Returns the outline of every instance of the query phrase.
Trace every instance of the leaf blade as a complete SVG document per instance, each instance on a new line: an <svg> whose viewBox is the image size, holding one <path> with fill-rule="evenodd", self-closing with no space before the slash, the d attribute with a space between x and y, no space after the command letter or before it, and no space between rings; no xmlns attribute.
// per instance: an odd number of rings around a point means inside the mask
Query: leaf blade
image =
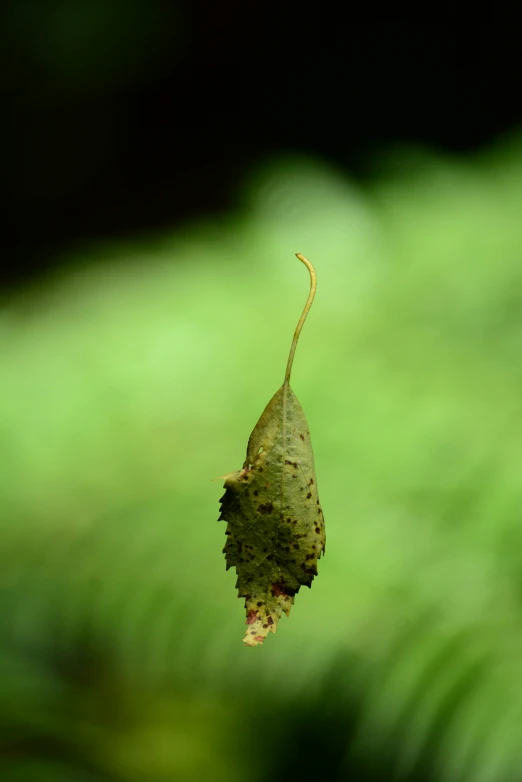
<svg viewBox="0 0 522 782"><path fill-rule="evenodd" d="M296 595L302 585L310 586L317 572L317 563L325 548L324 519L318 496L313 454L308 426L304 412L289 384L285 382L266 406L249 439L246 459L242 469L226 477L220 520L227 520L227 541L224 551L228 567L236 566L238 595L245 598L248 630L244 639L246 646L262 644L269 632L274 632L283 613L289 614Z"/></svg>

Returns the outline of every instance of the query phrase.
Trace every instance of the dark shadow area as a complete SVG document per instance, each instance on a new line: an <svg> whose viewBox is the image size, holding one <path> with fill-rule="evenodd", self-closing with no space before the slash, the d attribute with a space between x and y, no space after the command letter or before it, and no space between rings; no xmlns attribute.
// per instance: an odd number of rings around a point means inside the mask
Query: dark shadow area
<svg viewBox="0 0 522 782"><path fill-rule="evenodd" d="M219 219L237 205L238 187L251 167L275 154L296 151L330 160L354 177L371 176L380 153L390 144L406 141L465 153L518 126L521 110L512 90L520 67L520 49L512 31L483 25L466 27L383 20L379 23L351 24L318 18L317 13L287 14L277 6L247 9L234 2L219 4L136 0L126 3L8 0L1 13L0 66L2 89L5 208L1 242L3 284L17 284L49 267L57 253L80 242L180 226L205 215Z"/></svg>

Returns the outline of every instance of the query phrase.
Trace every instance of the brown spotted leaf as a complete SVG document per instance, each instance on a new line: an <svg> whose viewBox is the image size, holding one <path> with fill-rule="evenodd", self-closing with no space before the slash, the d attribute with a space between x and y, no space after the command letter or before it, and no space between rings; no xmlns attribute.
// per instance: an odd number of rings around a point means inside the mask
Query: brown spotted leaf
<svg viewBox="0 0 522 782"><path fill-rule="evenodd" d="M311 293L295 334L284 384L271 399L250 436L243 469L225 476L225 493L221 500L221 520L227 520L227 540L224 551L228 568L236 567L238 594L245 599L248 629L243 643L252 646L263 643L269 631L275 632L279 620L283 612L289 614L295 595L303 584L310 587L317 570L317 562L325 548L324 520L319 500L310 435L304 412L289 384L289 379L295 345L315 291L315 275L311 269L312 284Z"/></svg>

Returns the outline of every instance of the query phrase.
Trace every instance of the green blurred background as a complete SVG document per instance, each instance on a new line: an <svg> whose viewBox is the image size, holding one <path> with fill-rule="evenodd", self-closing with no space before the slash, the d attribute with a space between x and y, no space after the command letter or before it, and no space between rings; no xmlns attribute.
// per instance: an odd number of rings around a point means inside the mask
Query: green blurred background
<svg viewBox="0 0 522 782"><path fill-rule="evenodd" d="M205 44L214 37L223 48L239 19L236 7L226 6L216 35L216 11L196 23L200 9L162 3L85 4L9 4L9 45L4 48L13 82L3 102L15 111L8 182L10 203L0 317L0 776L8 782L162 782L166 780L434 780L486 782L522 779L522 586L521 573L522 347L522 139L498 109L498 137L487 124L456 133L447 142L443 125L422 119L434 134L406 134L372 114L337 142L335 122L309 129L306 144L247 139L236 149L227 130L249 120L249 108L238 108L218 143L219 111L207 136L201 118L185 119L183 97L215 63ZM243 648L244 609L223 559L224 525L216 523L221 485L211 479L242 466L249 432L283 377L290 340L309 287L296 252L308 255L318 269L318 294L297 351L292 383L310 422L329 546L312 589L300 592L291 614L261 648ZM125 118L142 107L145 94L156 108L172 92L170 109L119 136ZM380 79L367 69L353 115L375 101L369 86ZM336 89L351 69L340 53ZM371 30L383 42L399 32L386 27ZM150 159L154 130L158 139L152 171L144 174ZM61 121L72 115L77 119L76 136ZM162 166L169 128L174 150ZM406 88L398 100L404 116L410 98ZM443 78L436 60L426 79ZM395 74L412 67L405 54ZM371 120L382 140L369 139ZM272 105L265 120L278 121ZM193 145L183 145L193 126Z"/></svg>

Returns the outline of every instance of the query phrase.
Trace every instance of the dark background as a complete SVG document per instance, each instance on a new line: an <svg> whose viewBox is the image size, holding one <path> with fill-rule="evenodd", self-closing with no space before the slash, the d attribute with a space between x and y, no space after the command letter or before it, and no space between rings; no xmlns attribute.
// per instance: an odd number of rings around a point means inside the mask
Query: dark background
<svg viewBox="0 0 522 782"><path fill-rule="evenodd" d="M372 176L374 155L392 143L411 142L465 153L516 127L522 115L516 83L520 72L520 47L514 32L484 24L472 26L382 20L378 23L342 23L334 18L320 19L316 8L286 17L278 6L191 2L169 3L164 0L114 0L109 4L91 0L10 0L4 7L0 50L3 98L5 226L1 233L4 285L17 285L52 265L57 254L78 242L178 225L199 215L219 215L236 206L237 186L253 164L278 151L298 150L328 158L357 178Z"/></svg>

